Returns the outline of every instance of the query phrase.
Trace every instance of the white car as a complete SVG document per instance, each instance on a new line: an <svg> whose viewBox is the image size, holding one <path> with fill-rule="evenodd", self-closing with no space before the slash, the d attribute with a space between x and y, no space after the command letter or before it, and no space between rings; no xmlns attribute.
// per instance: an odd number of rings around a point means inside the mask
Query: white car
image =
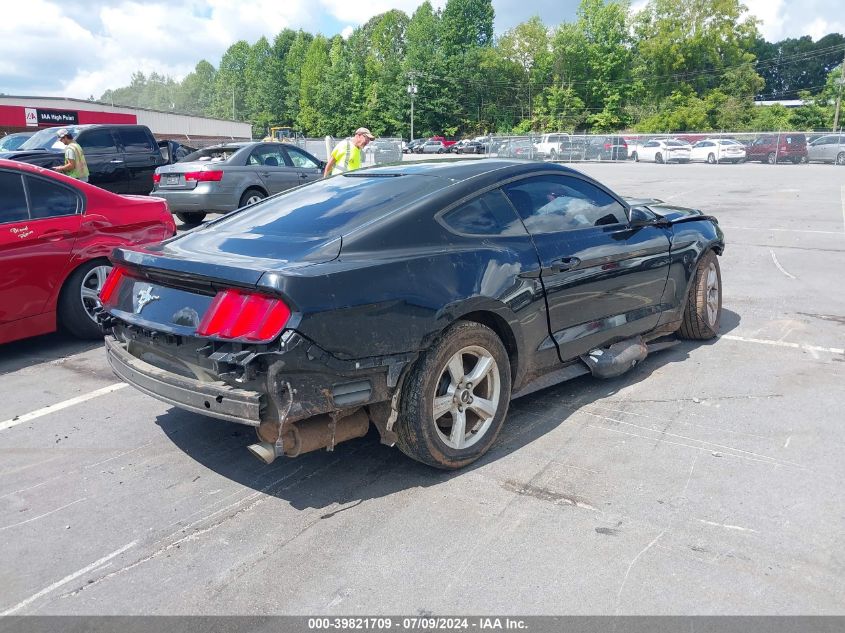
<svg viewBox="0 0 845 633"><path fill-rule="evenodd" d="M570 139L570 135L562 132L544 134L534 145L536 152L541 156L548 157L553 160L557 160L557 154L561 143Z"/></svg>
<svg viewBox="0 0 845 633"><path fill-rule="evenodd" d="M691 152L691 148L690 144L683 141L672 139L663 139L659 140L651 140L639 146L632 156L635 161L650 161L658 163L681 162L689 162Z"/></svg>
<svg viewBox="0 0 845 633"><path fill-rule="evenodd" d="M706 162L710 164L715 164L721 162L740 163L746 159L746 151L744 145L737 141L732 139L720 139L706 139L699 141L692 146L690 160L696 161Z"/></svg>

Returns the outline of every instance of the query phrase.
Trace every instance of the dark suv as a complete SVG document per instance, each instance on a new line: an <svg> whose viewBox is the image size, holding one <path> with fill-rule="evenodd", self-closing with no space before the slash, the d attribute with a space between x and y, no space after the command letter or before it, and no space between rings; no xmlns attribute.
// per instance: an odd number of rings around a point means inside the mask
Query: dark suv
<svg viewBox="0 0 845 633"><path fill-rule="evenodd" d="M585 159L590 160L594 159L601 160L627 160L628 156L628 149L626 141L620 136L609 136L600 135L587 137L585 151Z"/></svg>
<svg viewBox="0 0 845 633"><path fill-rule="evenodd" d="M795 163L806 162L808 157L806 136L801 133L790 133L764 135L757 138L746 148L746 160L757 160L771 164L787 160Z"/></svg>
<svg viewBox="0 0 845 633"><path fill-rule="evenodd" d="M68 125L66 127L83 149L89 170L89 183L118 194L149 194L153 187L153 174L156 168L167 163L151 131L144 125ZM36 133L15 152L3 153L2 157L51 168L64 163L64 147L57 137L55 128L47 128Z"/></svg>

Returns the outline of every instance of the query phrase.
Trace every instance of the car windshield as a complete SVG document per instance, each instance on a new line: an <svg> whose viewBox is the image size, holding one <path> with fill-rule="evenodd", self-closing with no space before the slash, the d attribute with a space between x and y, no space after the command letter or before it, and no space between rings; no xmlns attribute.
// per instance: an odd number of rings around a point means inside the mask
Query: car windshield
<svg viewBox="0 0 845 633"><path fill-rule="evenodd" d="M59 140L56 135L57 128L47 128L37 132L19 147L20 150L46 149L63 149L64 145ZM77 126L67 126L65 128L76 138L80 128Z"/></svg>
<svg viewBox="0 0 845 633"><path fill-rule="evenodd" d="M667 146L680 147L686 146L689 144L684 142L675 140L671 140L666 142Z"/></svg>
<svg viewBox="0 0 845 633"><path fill-rule="evenodd" d="M201 149L190 154L179 161L182 162L189 162L193 161L210 162L218 163L227 161L238 151L243 148L236 146L230 147L212 147Z"/></svg>
<svg viewBox="0 0 845 633"><path fill-rule="evenodd" d="M368 174L360 172L318 181L265 200L208 225L209 229L215 229L242 234L251 233L263 235L324 237L342 235L377 218L404 207L445 186L443 179L416 175Z"/></svg>

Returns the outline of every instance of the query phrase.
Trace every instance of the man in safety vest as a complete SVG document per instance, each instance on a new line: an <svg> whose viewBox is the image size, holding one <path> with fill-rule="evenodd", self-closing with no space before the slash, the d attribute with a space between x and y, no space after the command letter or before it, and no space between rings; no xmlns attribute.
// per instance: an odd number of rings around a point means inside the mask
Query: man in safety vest
<svg viewBox="0 0 845 633"><path fill-rule="evenodd" d="M57 171L84 182L88 182L89 172L84 154L80 145L73 140L73 135L68 129L62 128L55 133L59 139L66 147L64 154L65 160L65 164L53 168Z"/></svg>
<svg viewBox="0 0 845 633"><path fill-rule="evenodd" d="M355 132L354 136L341 141L332 151L324 170L324 177L340 174L360 168L362 160L361 151L365 146L376 137L366 127L360 127Z"/></svg>

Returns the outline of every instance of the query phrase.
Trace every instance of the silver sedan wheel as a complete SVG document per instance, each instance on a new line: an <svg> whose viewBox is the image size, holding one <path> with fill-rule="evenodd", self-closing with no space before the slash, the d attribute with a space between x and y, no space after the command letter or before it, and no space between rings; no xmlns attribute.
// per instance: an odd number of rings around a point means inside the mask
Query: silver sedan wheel
<svg viewBox="0 0 845 633"><path fill-rule="evenodd" d="M453 355L441 372L432 408L436 431L441 440L449 447L455 449L464 449L473 445L483 437L491 426L500 405L501 392L500 375L495 358L485 349L478 346L468 346Z"/></svg>
<svg viewBox="0 0 845 633"><path fill-rule="evenodd" d="M251 194L246 200L246 206L252 205L264 199L264 196L263 196L259 194Z"/></svg>
<svg viewBox="0 0 845 633"><path fill-rule="evenodd" d="M711 262L707 269L706 290L706 300L708 323L712 326L718 322L719 312L719 280L715 263Z"/></svg>
<svg viewBox="0 0 845 633"><path fill-rule="evenodd" d="M107 265L93 267L85 276L80 287L80 299L86 313L92 321L96 322L95 311L102 306L99 296L106 279L112 267Z"/></svg>

